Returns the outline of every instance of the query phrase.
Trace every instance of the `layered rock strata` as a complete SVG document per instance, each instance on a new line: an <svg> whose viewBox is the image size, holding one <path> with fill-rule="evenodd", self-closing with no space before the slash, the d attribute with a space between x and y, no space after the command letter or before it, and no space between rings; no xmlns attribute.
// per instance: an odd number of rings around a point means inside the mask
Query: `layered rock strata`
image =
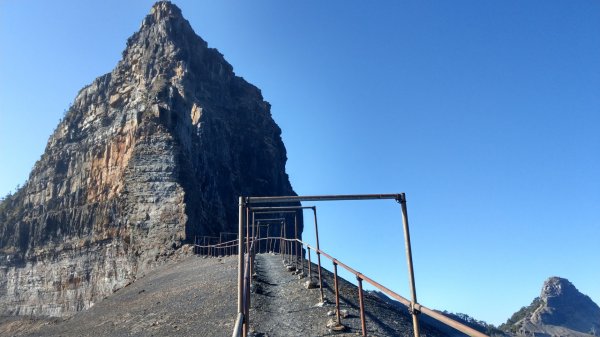
<svg viewBox="0 0 600 337"><path fill-rule="evenodd" d="M80 91L69 110L50 138L44 153L33 169L24 186L0 203L0 314L24 314L60 316L89 307L107 295L129 283L198 235L217 235L222 231L233 231L237 222L237 196L242 195L295 195L285 171L286 151L281 138L281 131L272 118L269 103L264 100L259 89L237 76L221 54L196 35L177 7L168 2L158 2L143 21L140 30L128 39L122 59L111 73L101 76Z"/></svg>

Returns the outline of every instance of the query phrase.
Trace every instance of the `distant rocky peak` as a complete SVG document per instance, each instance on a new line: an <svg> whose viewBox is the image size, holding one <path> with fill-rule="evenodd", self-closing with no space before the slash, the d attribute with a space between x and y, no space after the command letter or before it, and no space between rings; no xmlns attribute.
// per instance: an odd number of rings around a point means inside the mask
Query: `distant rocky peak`
<svg viewBox="0 0 600 337"><path fill-rule="evenodd" d="M155 4L148 15L144 19L140 28L140 32L147 30L149 30L157 35L174 38L180 34L187 36L191 35L196 36L189 22L183 17L180 9L175 5L167 1L160 1ZM158 29L152 29L156 27L161 27Z"/></svg>
<svg viewBox="0 0 600 337"><path fill-rule="evenodd" d="M150 16L154 17L156 21L158 21L165 17L183 18L181 11L176 5L174 5L169 1L159 1L153 5L150 12Z"/></svg>
<svg viewBox="0 0 600 337"><path fill-rule="evenodd" d="M167 1L160 1L153 6L150 12L144 19L138 32L134 33L127 41L127 47L123 53L123 57L124 61L138 60L141 57L159 64L164 61L171 60L175 58L189 60L196 57L202 57L207 49L207 44L203 39L196 35L189 22L183 17L180 9L175 5Z"/></svg>
<svg viewBox="0 0 600 337"><path fill-rule="evenodd" d="M516 313L504 324L500 328L508 332L514 333L519 336L530 336L537 333L554 336L578 337L582 336L597 335L600 331L600 307L587 296L583 294L567 279L558 277L550 277L543 284L540 296L533 301L528 307L524 307Z"/></svg>
<svg viewBox="0 0 600 337"><path fill-rule="evenodd" d="M579 293L578 291L572 283L566 279L558 277L551 277L545 281L543 285L540 297L543 299L546 299L552 297L567 296Z"/></svg>
<svg viewBox="0 0 600 337"><path fill-rule="evenodd" d="M183 23L190 25L184 18L180 9L169 1L159 1L152 7L149 14L145 18L142 22L140 29L141 30L146 27L150 27L154 25L160 24L179 25Z"/></svg>

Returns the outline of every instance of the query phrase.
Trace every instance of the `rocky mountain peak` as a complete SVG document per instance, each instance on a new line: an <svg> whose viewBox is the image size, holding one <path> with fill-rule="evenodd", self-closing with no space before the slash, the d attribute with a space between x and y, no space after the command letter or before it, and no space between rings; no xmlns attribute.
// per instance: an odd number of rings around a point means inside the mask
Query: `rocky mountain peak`
<svg viewBox="0 0 600 337"><path fill-rule="evenodd" d="M171 84L185 77L191 67L195 66L194 73L211 74L210 67L224 69L217 75L230 79L233 75L233 68L226 62L221 54L214 49L210 49L205 41L196 34L188 21L182 16L181 11L177 6L167 1L162 1L155 4L142 22L140 29L128 39L126 48L123 52L123 58L113 73L127 75L121 77L131 77L145 85L150 85L156 80L161 83Z"/></svg>
<svg viewBox="0 0 600 337"><path fill-rule="evenodd" d="M155 21L160 21L162 18L171 17L178 19L183 19L182 13L180 9L169 1L157 1L153 6L150 12L150 16L154 17Z"/></svg>
<svg viewBox="0 0 600 337"><path fill-rule="evenodd" d="M237 198L241 195L295 195L285 169L287 157L280 130L271 115L269 103L264 100L259 89L235 74L232 67L216 49L210 48L194 31L177 6L164 0L155 4L138 31L129 38L121 60L110 73L100 76L78 93L71 107L50 138L44 153L34 167L28 180L21 189L0 204L0 314L41 315L60 316L88 308L108 294L135 280L137 276L153 268L199 236L219 236L219 232L234 232L237 227Z"/></svg>
<svg viewBox="0 0 600 337"><path fill-rule="evenodd" d="M587 296L583 294L567 279L558 277L550 277L543 284L540 296L534 299L528 307L524 307L516 313L501 327L506 331L514 332L518 335L531 335L531 333L540 333L552 335L569 336L600 335L600 307Z"/></svg>
<svg viewBox="0 0 600 337"><path fill-rule="evenodd" d="M566 279L558 277L551 277L545 281L543 285L540 297L541 298L547 301L548 299L563 296L576 296L580 293L578 291L572 283Z"/></svg>
<svg viewBox="0 0 600 337"><path fill-rule="evenodd" d="M168 1L159 1L151 9L150 13L143 20L139 31L142 32L148 30L154 33L160 33L163 35L173 37L178 34L182 34L187 35L191 34L195 35L189 23L183 16L180 8Z"/></svg>

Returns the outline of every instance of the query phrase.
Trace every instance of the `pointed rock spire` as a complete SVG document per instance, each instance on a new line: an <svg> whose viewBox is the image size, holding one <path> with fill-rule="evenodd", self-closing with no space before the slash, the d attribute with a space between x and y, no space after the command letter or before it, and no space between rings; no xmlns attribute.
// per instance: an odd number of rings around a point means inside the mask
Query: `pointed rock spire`
<svg viewBox="0 0 600 337"><path fill-rule="evenodd" d="M12 283L0 283L0 314L38 314L58 316L86 308L106 295L132 281L141 273L166 259L185 243L193 243L196 235L218 236L220 232L230 232L237 228L237 196L242 195L294 195L285 170L286 152L279 128L271 116L269 103L263 100L260 90L234 74L233 69L218 51L207 47L206 42L196 35L178 7L164 0L155 4L138 31L129 38L122 59L111 73L99 77L79 92L71 108L50 139L44 153L31 172L29 180L9 201L4 201L0 208L0 267L0 279L14 279ZM31 270L45 277L28 276Z"/></svg>

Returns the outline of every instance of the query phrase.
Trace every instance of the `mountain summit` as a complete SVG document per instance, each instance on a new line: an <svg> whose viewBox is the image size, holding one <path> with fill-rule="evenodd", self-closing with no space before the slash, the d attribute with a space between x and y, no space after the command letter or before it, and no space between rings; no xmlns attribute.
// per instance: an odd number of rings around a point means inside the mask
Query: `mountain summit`
<svg viewBox="0 0 600 337"><path fill-rule="evenodd" d="M112 72L99 77L79 92L72 105L51 136L44 153L34 167L27 182L13 195L7 196L0 204L0 314L61 316L87 308L160 263L198 235L218 236L220 232L231 232L236 228L238 195L295 195L284 168L287 159L280 129L272 119L269 103L264 100L259 89L234 74L232 67L217 50L208 47L183 17L179 8L169 2L162 1L155 4L138 31L129 38L121 60Z"/></svg>
<svg viewBox="0 0 600 337"><path fill-rule="evenodd" d="M514 314L502 328L516 333L520 335L544 334L562 336L571 336L600 335L600 307L587 296L579 292L573 284L566 279L558 277L552 277L544 282L540 296L535 299L530 306L524 307L518 312Z"/></svg>

